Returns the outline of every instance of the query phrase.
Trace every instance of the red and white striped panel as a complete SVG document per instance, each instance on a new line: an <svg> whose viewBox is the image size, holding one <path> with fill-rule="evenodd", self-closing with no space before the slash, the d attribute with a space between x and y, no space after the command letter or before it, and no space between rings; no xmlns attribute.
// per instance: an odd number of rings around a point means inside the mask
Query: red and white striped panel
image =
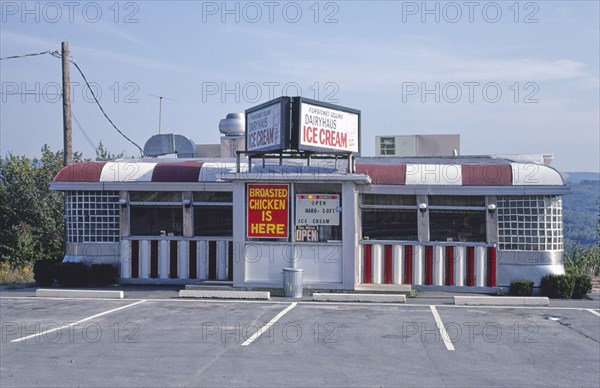
<svg viewBox="0 0 600 388"><path fill-rule="evenodd" d="M462 169L460 164L406 164L406 185L462 185Z"/></svg>
<svg viewBox="0 0 600 388"><path fill-rule="evenodd" d="M221 240L216 241L196 240L159 240L142 239L138 240L121 240L121 277L147 279L153 278L166 279L229 280L233 280L233 245L231 241Z"/></svg>
<svg viewBox="0 0 600 388"><path fill-rule="evenodd" d="M496 287L496 248L492 246L462 246L407 244L377 244L369 243L362 246L361 265L361 283L366 284L410 284L419 285Z"/></svg>

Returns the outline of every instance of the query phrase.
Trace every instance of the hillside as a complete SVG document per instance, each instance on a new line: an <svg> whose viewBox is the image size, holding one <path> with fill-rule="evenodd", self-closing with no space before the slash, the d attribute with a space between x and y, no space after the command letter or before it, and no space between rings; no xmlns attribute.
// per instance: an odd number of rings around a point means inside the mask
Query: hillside
<svg viewBox="0 0 600 388"><path fill-rule="evenodd" d="M568 250L571 245L577 243L585 247L598 244L598 236L600 205L600 174L596 173L566 173L565 177L572 190L572 194L563 196L565 249Z"/></svg>

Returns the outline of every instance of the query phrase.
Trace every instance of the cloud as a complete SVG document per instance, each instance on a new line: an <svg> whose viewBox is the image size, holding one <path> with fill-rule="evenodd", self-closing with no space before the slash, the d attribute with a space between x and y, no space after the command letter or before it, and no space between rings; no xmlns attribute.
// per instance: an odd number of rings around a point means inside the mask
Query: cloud
<svg viewBox="0 0 600 388"><path fill-rule="evenodd" d="M60 49L60 43L54 40L13 32L3 29L0 35L0 40L3 41L1 47L6 48L9 42L13 47L18 47L22 50L27 49L40 50L40 51L56 49L56 50ZM12 54L20 54L20 52Z"/></svg>
<svg viewBox="0 0 600 388"><path fill-rule="evenodd" d="M117 27L117 23L108 23L101 20L95 23L90 23L84 24L88 27L94 32L131 43L137 46L145 48L151 48L151 46L146 42L138 38L134 35L123 30Z"/></svg>
<svg viewBox="0 0 600 388"><path fill-rule="evenodd" d="M149 69L194 76L198 74L198 67L183 65L179 62L169 61L162 59L158 60L149 56L136 55L115 51L80 45L75 41L70 42L71 55L77 63L79 58L86 57L98 58L105 62L106 61L114 62ZM22 52L52 49L60 50L60 44L56 41L32 35L8 31L2 31L2 46L5 47L4 41L8 42L15 47L19 47L20 53ZM210 71L204 71L203 74L210 74ZM213 74L214 78L221 74Z"/></svg>
<svg viewBox="0 0 600 388"><path fill-rule="evenodd" d="M588 77L584 63L567 59L551 60L543 60L526 58L504 59L499 60L493 59L463 57L438 53L431 50L402 51L396 54L390 49L381 47L378 54L374 54L372 48L357 49L355 55L360 55L363 60L357 61L347 54L343 54L336 59L328 61L306 61L295 57L291 59L287 56L271 55L269 59L270 66L283 76L285 74L303 74L318 75L322 79L342 82L346 85L352 85L357 89L368 90L374 87L398 87L404 82L482 82L499 81L514 82L518 81L531 82L567 80Z"/></svg>

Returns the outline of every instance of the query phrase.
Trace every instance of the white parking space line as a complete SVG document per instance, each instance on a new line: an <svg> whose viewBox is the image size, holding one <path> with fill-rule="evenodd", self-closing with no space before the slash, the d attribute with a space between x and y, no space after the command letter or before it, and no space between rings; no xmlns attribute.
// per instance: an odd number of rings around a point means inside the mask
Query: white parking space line
<svg viewBox="0 0 600 388"><path fill-rule="evenodd" d="M142 300L137 302L106 311L83 319L73 323L56 328L37 333L27 336L12 340L11 342L20 342L34 337L46 335L46 334L81 324L82 323L105 315L121 310L143 303L148 300Z"/></svg>
<svg viewBox="0 0 600 388"><path fill-rule="evenodd" d="M446 347L448 351L454 351L455 349L452 343L449 338L449 336L446 330L439 314L435 306L431 305L430 308L436 322L438 329Z"/></svg>
<svg viewBox="0 0 600 388"><path fill-rule="evenodd" d="M585 311L587 311L599 317L600 317L600 313L592 309L588 309Z"/></svg>
<svg viewBox="0 0 600 388"><path fill-rule="evenodd" d="M248 346L258 338L265 332L275 323L288 312L294 308L299 303L295 302L287 307L278 314L272 319L253 335L244 342L241 346Z"/></svg>

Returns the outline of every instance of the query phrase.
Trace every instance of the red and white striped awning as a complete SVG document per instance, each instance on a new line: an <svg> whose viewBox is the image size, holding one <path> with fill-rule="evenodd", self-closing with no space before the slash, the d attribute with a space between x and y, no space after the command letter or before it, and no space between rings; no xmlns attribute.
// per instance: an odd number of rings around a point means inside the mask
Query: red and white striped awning
<svg viewBox="0 0 600 388"><path fill-rule="evenodd" d="M356 162L356 174L363 174L369 176L373 185L395 185L418 186L424 185L459 186L564 186L565 183L559 172L548 166L534 163L517 163L509 161L502 163L477 163L473 161L445 163L402 163L394 162L386 163L379 160L362 158ZM192 160L160 161L156 159L130 161L122 160L110 162L86 162L74 164L64 168L54 177L54 182L75 182L79 183L114 182L222 182L224 174L236 174L236 164L231 162L221 162ZM332 175L331 171L327 171L328 177L348 175L341 169ZM242 171L247 172L248 164L241 164ZM261 166L253 166L253 170L261 171ZM283 173L280 179L286 179Z"/></svg>
<svg viewBox="0 0 600 388"><path fill-rule="evenodd" d="M235 172L235 163L219 163L188 160L171 162L159 162L153 161L144 161L86 162L74 164L62 169L54 178L54 182L76 182L80 183L107 182L204 182L219 181L222 173Z"/></svg>

